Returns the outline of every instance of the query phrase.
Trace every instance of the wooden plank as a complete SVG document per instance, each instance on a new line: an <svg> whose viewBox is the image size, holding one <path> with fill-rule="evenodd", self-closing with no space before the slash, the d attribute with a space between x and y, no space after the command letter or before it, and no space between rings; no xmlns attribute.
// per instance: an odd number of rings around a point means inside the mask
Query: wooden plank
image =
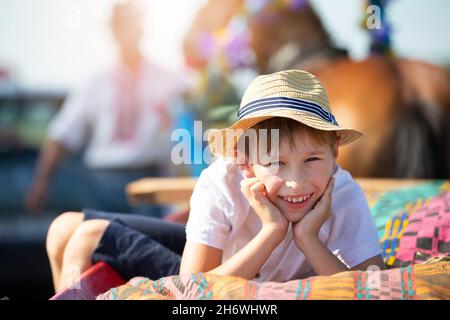
<svg viewBox="0 0 450 320"><path fill-rule="evenodd" d="M174 178L142 178L127 185L126 190L128 200L132 205L143 204L176 204L189 202L190 197L194 188L197 178L187 177L178 177Z"/></svg>
<svg viewBox="0 0 450 320"><path fill-rule="evenodd" d="M171 177L169 178L146 178L135 181L131 183L127 186L126 190L130 204L134 205L141 204L160 204L164 205L171 204L184 204L188 203L196 182L198 178L190 177ZM355 179L366 193L371 192L381 192L403 187L412 186L432 180L393 179L359 178Z"/></svg>
<svg viewBox="0 0 450 320"><path fill-rule="evenodd" d="M361 186L365 193L370 192L382 192L390 190L404 187L408 187L423 183L431 182L433 180L417 179L390 179L368 178L355 178L356 182Z"/></svg>

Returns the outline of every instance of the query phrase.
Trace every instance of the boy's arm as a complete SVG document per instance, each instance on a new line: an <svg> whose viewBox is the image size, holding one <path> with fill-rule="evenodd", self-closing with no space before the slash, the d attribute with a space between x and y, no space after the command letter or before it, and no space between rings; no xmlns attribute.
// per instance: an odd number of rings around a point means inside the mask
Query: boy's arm
<svg viewBox="0 0 450 320"><path fill-rule="evenodd" d="M264 185L254 177L249 177L241 181L241 190L258 217L261 221L262 227L258 234L240 250L225 262L221 265L222 255L222 250L206 245L198 244L188 241L185 247L179 273L204 272L220 275L230 275L242 277L248 279L253 279L276 247L285 237L288 227L288 221L284 217L276 206L270 201L266 195L267 191Z"/></svg>
<svg viewBox="0 0 450 320"><path fill-rule="evenodd" d="M380 268L380 270L382 270L386 269L386 267L383 260L381 255L377 255L375 256L370 258L352 268L352 270L360 270L364 271L368 270L370 266L376 266Z"/></svg>
<svg viewBox="0 0 450 320"><path fill-rule="evenodd" d="M206 245L194 242L187 240L184 249L181 261L180 270L180 274L192 273L201 272L206 272L210 270L215 268L221 264L222 256L222 250Z"/></svg>
<svg viewBox="0 0 450 320"><path fill-rule="evenodd" d="M213 274L239 276L248 279L253 279L267 260L275 248L285 237L288 227L288 222L276 206L271 202L267 196L267 191L263 183L249 173L241 183L241 191L261 221L262 227L258 234L240 250L224 263L209 272Z"/></svg>
<svg viewBox="0 0 450 320"><path fill-rule="evenodd" d="M282 240L284 236L282 233L277 234L275 231L263 227L259 233L245 246L223 264L212 270L208 273L220 275L231 275L240 277L251 280L256 277L257 274L263 265L267 260L275 248Z"/></svg>
<svg viewBox="0 0 450 320"><path fill-rule="evenodd" d="M319 237L319 231L321 227L331 214L332 192L334 186L335 178L331 177L323 194L312 210L304 217L299 221L293 224L294 238L297 246L300 249L311 266L318 275L331 275L340 272L349 270L346 265L339 260L321 241Z"/></svg>
<svg viewBox="0 0 450 320"><path fill-rule="evenodd" d="M347 266L340 261L321 241L318 236L304 237L298 237L296 242L298 246L313 269L318 275L331 275L339 272L348 271Z"/></svg>
<svg viewBox="0 0 450 320"><path fill-rule="evenodd" d="M183 254L180 270L180 274L195 272L205 272L218 275L229 275L241 277L247 279L253 279L257 274L276 246L282 241L284 234L268 227L263 227L257 235L238 252L224 263L221 265L222 254L222 250L208 246L187 241Z"/></svg>
<svg viewBox="0 0 450 320"><path fill-rule="evenodd" d="M313 269L319 275L330 275L335 273L349 270L347 266L338 259L321 241L319 237L319 230L331 213L332 191L334 183L334 178L331 178L329 183L323 195L314 208L300 221L294 225L295 242L299 248L303 253ZM376 255L353 267L352 270L365 270L372 265L376 265L381 269L385 269L383 261L380 255Z"/></svg>
<svg viewBox="0 0 450 320"><path fill-rule="evenodd" d="M350 269L337 258L320 240L318 237L305 237L298 239L297 244L303 253L313 269L318 275L331 275L336 273L350 270ZM378 266L382 271L385 267L381 254L368 259L352 268L351 270L356 270L367 271L370 266Z"/></svg>

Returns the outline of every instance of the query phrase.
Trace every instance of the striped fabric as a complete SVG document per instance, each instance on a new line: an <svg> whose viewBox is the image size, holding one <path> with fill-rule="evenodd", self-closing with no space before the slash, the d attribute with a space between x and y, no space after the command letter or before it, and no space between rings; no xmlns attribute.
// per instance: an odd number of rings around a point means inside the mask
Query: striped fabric
<svg viewBox="0 0 450 320"><path fill-rule="evenodd" d="M390 300L399 299L403 300L420 299L450 299L450 258L433 259L430 263L380 271L348 271L331 276L313 277L301 280L295 280L283 283L271 282L260 283L230 276L218 276L199 273L187 275L165 277L156 281L145 278L134 278L125 285L112 289L96 298L100 300L169 300L177 299L190 300L227 300L231 299L246 300L263 300L267 299L278 300L327 300L331 299L354 300Z"/></svg>
<svg viewBox="0 0 450 320"><path fill-rule="evenodd" d="M255 100L240 108L238 112L238 119L241 119L254 113L259 111L271 109L288 109L293 110L304 111L312 114L321 118L326 121L331 123L335 125L338 125L337 121L332 113L322 108L319 104L311 102L301 99L297 98L279 97L271 97Z"/></svg>

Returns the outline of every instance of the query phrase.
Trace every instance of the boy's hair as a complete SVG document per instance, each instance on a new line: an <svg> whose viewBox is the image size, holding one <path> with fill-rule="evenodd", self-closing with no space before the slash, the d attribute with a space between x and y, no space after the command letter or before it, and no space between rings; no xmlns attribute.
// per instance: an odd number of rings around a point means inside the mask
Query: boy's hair
<svg viewBox="0 0 450 320"><path fill-rule="evenodd" d="M331 131L320 130L310 127L290 118L278 117L274 117L260 122L248 129L256 131L256 145L253 143L253 147L257 146L257 150L259 150L260 136L261 130L265 129L267 136L266 143L267 141L267 147L266 151L268 154L271 150L271 141L270 134L272 129L278 129L279 139L279 144L283 141L288 141L291 148L295 147L295 143L299 133L306 134L320 144L327 145L333 150L337 140L336 132ZM246 138L246 141L239 141L244 144L245 155L248 160L250 156L250 149L252 149L252 142L248 140L247 141L248 136L244 134L241 140Z"/></svg>
<svg viewBox="0 0 450 320"><path fill-rule="evenodd" d="M335 144L337 139L336 135L334 131L328 131L320 130L310 127L290 118L279 117L275 117L262 121L251 127L259 132L259 129L267 129L269 133L271 129L278 129L280 141L289 141L291 147L295 147L295 139L299 133L305 133L312 138L317 142L321 144L328 144L332 148Z"/></svg>

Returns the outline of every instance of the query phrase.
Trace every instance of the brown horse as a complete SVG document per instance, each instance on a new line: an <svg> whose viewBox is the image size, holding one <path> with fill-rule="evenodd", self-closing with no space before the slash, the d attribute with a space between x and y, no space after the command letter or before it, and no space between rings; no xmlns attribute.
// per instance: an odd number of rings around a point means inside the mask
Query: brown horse
<svg viewBox="0 0 450 320"><path fill-rule="evenodd" d="M448 71L422 62L402 59L391 60L384 57L373 57L357 63L348 59L340 59L319 70L314 71L327 89L330 101L337 118L342 123L359 129L366 134L364 138L341 149L340 164L357 176L409 178L450 178L450 101L449 97L450 79Z"/></svg>
<svg viewBox="0 0 450 320"><path fill-rule="evenodd" d="M350 60L346 55L345 51L337 48L333 45L319 18L311 6L307 5L298 11L279 9L274 18L266 21L257 17L248 22L252 37L252 45L256 58L256 66L259 73L267 73L290 68L306 69L317 75L326 87L333 110L340 124L357 128L365 133L365 137L358 142L342 148L339 161L341 166L356 176L373 177L418 178L450 178L450 75L448 70L423 62L399 58L394 59L383 56L373 56L359 62ZM214 25L211 21L207 28L211 30L230 19L241 1L235 0L228 3L228 11L223 9L215 12L218 25ZM207 3L203 12L210 16L219 1L214 0ZM196 31L201 29L202 16L200 13L196 23ZM188 35L185 48L195 36L195 32ZM271 12L261 12L262 16Z"/></svg>

